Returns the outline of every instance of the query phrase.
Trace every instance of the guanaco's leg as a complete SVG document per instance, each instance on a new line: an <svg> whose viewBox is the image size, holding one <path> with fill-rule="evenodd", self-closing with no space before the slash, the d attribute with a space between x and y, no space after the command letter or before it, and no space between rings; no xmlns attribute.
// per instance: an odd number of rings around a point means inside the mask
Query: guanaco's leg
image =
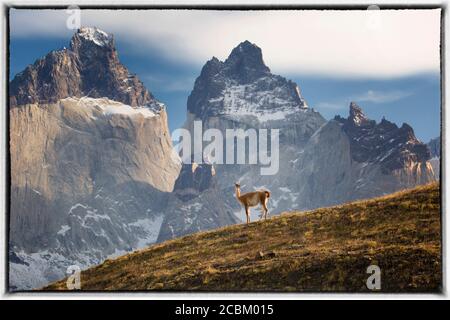
<svg viewBox="0 0 450 320"><path fill-rule="evenodd" d="M264 214L265 219L267 219L268 210L267 205L267 198L265 202L263 202Z"/></svg>
<svg viewBox="0 0 450 320"><path fill-rule="evenodd" d="M247 223L248 225L250 222L250 217L249 208L247 205L245 208L246 213Z"/></svg>

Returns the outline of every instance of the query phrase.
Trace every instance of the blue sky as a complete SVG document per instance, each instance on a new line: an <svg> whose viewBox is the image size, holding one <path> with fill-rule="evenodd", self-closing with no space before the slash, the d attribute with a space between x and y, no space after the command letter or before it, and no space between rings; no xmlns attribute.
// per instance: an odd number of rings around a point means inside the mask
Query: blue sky
<svg viewBox="0 0 450 320"><path fill-rule="evenodd" d="M310 107L316 108L327 120L338 114L347 117L349 101L356 101L364 110L369 117L378 121L384 116L400 126L404 121L413 127L419 140L426 141L440 134L440 100L439 41L438 14L419 16L429 19L429 30L415 30L413 22L418 16L386 16L381 20L385 30L379 31L368 28L369 33L358 36L340 18L327 28L327 22L338 19L333 15L321 15L323 23L317 23L317 16L303 16L310 27L312 21L316 22L315 30L311 30L317 37L298 39L301 45L284 42L273 44L276 40L269 41L271 36L278 40L277 34L260 33L261 26L267 27L269 21L276 20L278 29L280 23L289 23L289 17L278 17L274 15L256 15L213 12L212 16L203 16L200 24L198 18L185 11L164 16L163 12L150 12L157 24L156 30L148 29L149 18L144 11L137 18L126 12L106 11L100 14L95 12L82 15L83 25L94 25L114 34L120 59L132 72L136 73L154 95L167 105L170 129L174 130L183 124L186 114L186 101L203 64L214 55L223 60L240 41L248 40L255 43L261 47L267 65L276 73L297 82ZM23 10L13 10L10 17L10 77L50 51L68 45L72 31L65 28L66 13ZM339 42L352 41L341 45L351 48L329 47L318 40L330 40L342 36ZM186 34L171 25L174 19L181 25L189 26L191 32ZM230 26L238 28L238 23L245 23L249 32L240 35L241 29L233 33ZM208 22L218 29L215 34L205 34ZM356 24L361 15L354 13L350 16L341 17L346 21L353 18ZM228 36L218 43L216 36L225 29ZM343 26L336 35L336 23ZM299 20L297 15L292 21L290 27ZM116 24L110 23L112 16L116 17ZM393 33L398 34L398 38L388 38ZM131 20L139 25L129 26ZM284 36L287 29L279 29ZM409 32L415 34L410 40ZM196 30L198 36L190 34Z"/></svg>

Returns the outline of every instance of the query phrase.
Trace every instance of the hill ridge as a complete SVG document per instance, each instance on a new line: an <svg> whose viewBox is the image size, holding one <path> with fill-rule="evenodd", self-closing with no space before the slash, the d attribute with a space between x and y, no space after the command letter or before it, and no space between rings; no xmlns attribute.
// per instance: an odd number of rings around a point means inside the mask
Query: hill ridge
<svg viewBox="0 0 450 320"><path fill-rule="evenodd" d="M370 264L379 264L382 274L382 292L439 292L441 288L440 205L439 184L433 183L381 197L298 213L291 212L263 221L254 222L249 225L236 225L190 235L162 243L116 258L82 272L81 277L81 290L153 290L186 291L257 291L344 292L348 291L369 292L365 284L369 275L365 271ZM65 280L47 286L44 290L65 290Z"/></svg>

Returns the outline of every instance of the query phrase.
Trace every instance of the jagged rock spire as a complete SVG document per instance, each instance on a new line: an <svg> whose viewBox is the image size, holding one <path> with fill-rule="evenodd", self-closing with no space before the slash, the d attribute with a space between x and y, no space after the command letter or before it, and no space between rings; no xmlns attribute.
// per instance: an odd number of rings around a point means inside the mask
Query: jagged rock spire
<svg viewBox="0 0 450 320"><path fill-rule="evenodd" d="M349 115L348 120L349 120L354 124L358 126L367 123L369 120L366 116L363 111L355 102L351 102L350 104L349 111Z"/></svg>
<svg viewBox="0 0 450 320"><path fill-rule="evenodd" d="M386 174L396 169L401 169L413 163L418 163L426 161L430 158L430 153L427 147L416 138L412 127L405 123L400 128L395 124L383 118L381 122L377 124L375 120L370 120L356 103L351 102L349 116L346 120L340 117L335 117L335 119L343 124L343 129L350 139L351 154L353 159L360 163L376 163L381 165L382 172Z"/></svg>

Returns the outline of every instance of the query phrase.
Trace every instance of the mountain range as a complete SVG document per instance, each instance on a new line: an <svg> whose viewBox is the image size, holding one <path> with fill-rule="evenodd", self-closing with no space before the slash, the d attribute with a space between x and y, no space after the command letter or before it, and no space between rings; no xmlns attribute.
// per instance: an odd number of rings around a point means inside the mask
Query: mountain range
<svg viewBox="0 0 450 320"><path fill-rule="evenodd" d="M185 128L193 133L194 121L201 121L205 129L280 129L279 170L274 176L260 175L260 165L226 165L206 163L183 164L173 147L167 123L166 106L145 88L144 84L120 62L113 36L97 28L83 27L74 34L67 48L51 52L15 76L9 87L11 181L9 285L11 290L25 290L40 287L50 282L64 277L68 266L75 265L85 268L112 257L159 242L196 232L238 223L243 220L243 211L234 197L234 183L239 181L244 192L264 187L270 191L269 212L273 215L286 211L310 209L342 203L357 199L369 198L437 180L431 161L430 147L418 140L408 123L400 127L384 118L379 124L367 118L355 101L350 104L348 118L336 117L328 121L307 104L297 84L271 72L264 62L261 48L248 41L240 43L224 62L214 57L204 65L188 98Z"/></svg>

